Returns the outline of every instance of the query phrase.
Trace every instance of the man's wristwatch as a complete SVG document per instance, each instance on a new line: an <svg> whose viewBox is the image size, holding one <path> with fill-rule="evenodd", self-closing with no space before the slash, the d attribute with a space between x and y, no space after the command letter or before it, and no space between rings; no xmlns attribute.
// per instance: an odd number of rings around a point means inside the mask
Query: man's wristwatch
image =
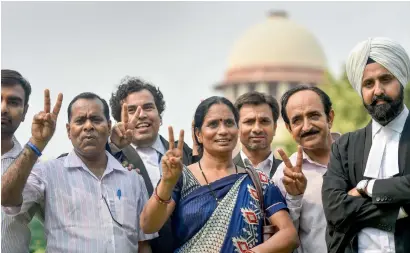
<svg viewBox="0 0 410 253"><path fill-rule="evenodd" d="M369 182L369 180L362 180L357 184L356 189L362 196L368 196L368 194L366 192L366 188Z"/></svg>

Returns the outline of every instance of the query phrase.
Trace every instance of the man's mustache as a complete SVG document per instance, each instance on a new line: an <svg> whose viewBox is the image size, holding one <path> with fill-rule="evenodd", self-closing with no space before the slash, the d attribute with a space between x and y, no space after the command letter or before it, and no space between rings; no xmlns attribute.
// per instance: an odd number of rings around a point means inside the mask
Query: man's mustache
<svg viewBox="0 0 410 253"><path fill-rule="evenodd" d="M262 134L256 135L252 134L254 135L251 134L249 137L250 138L255 138L266 137L266 134Z"/></svg>
<svg viewBox="0 0 410 253"><path fill-rule="evenodd" d="M302 138L312 135L319 133L320 131L315 129L311 129L311 130L304 132L300 135L301 137Z"/></svg>
<svg viewBox="0 0 410 253"><path fill-rule="evenodd" d="M378 101L384 101L388 103L394 102L392 101L394 100L390 97L384 94L380 94L382 95L373 96L372 101L370 105L373 106L375 106L376 105Z"/></svg>

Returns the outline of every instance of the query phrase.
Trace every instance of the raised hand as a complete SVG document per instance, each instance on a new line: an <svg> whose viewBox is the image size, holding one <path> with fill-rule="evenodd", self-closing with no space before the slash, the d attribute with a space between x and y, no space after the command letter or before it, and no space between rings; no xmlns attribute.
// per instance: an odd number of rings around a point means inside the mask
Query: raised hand
<svg viewBox="0 0 410 253"><path fill-rule="evenodd" d="M128 106L125 102L122 107L121 118L121 122L118 123L113 126L111 137L110 135L111 142L121 149L131 144L133 136L133 131L135 128L141 113L142 108L138 106L137 110L135 112L132 116L130 120L128 114Z"/></svg>
<svg viewBox="0 0 410 253"><path fill-rule="evenodd" d="M162 158L161 162L162 166L162 180L167 184L171 186L175 186L182 172L183 166L182 162L183 160L183 156L184 134L184 130L181 130L179 136L178 145L175 149L175 145L173 129L170 125L168 128L169 136L169 149Z"/></svg>
<svg viewBox="0 0 410 253"><path fill-rule="evenodd" d="M58 95L57 100L52 112L50 114L51 104L50 97L50 93L47 88L44 92L44 110L36 114L33 119L32 126L32 136L30 140L33 144L37 146L42 151L48 143L52 137L55 131L57 119L59 113L62 105L63 96L60 92Z"/></svg>
<svg viewBox="0 0 410 253"><path fill-rule="evenodd" d="M307 180L305 176L302 171L303 157L303 153L302 148L298 145L298 151L296 163L294 167L288 157L282 149L278 149L278 152L282 158L285 165L284 171L284 176L282 181L286 190L288 194L295 196L302 194L305 192L307 184Z"/></svg>

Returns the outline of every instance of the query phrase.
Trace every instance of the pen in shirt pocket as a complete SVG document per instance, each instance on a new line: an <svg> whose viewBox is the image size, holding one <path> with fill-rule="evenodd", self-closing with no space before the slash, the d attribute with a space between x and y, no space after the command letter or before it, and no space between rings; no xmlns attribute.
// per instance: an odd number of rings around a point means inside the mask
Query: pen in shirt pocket
<svg viewBox="0 0 410 253"><path fill-rule="evenodd" d="M117 196L120 201L121 198L121 191L119 188L117 191Z"/></svg>

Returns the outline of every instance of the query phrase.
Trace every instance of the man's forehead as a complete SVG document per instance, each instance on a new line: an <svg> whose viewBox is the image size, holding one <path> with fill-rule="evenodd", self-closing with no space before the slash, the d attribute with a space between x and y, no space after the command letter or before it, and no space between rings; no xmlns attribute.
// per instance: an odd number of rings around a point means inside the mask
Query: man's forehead
<svg viewBox="0 0 410 253"><path fill-rule="evenodd" d="M104 109L103 102L98 99L77 99L72 106L72 110L73 116L75 112L83 113L87 112L94 113L103 113Z"/></svg>
<svg viewBox="0 0 410 253"><path fill-rule="evenodd" d="M2 96L13 96L17 97L24 98L25 94L25 92L22 86L18 84L12 85L2 84L1 87L1 92Z"/></svg>
<svg viewBox="0 0 410 253"><path fill-rule="evenodd" d="M386 75L386 74L394 76L391 72L382 65L376 62L372 62L374 63L367 64L363 72L363 80L370 78L376 78L377 76Z"/></svg>
<svg viewBox="0 0 410 253"><path fill-rule="evenodd" d="M125 98L124 102L125 102L129 105L136 105L141 106L145 104L154 104L155 102L155 100L153 96L150 91L144 89L140 91L131 93Z"/></svg>
<svg viewBox="0 0 410 253"><path fill-rule="evenodd" d="M301 91L294 94L290 97L286 106L286 110L288 114L308 113L311 112L320 110L320 111L324 110L324 107L319 95L313 91L307 90L303 91Z"/></svg>
<svg viewBox="0 0 410 253"><path fill-rule="evenodd" d="M241 116L254 115L264 115L262 114L270 115L272 114L272 110L270 106L268 104L264 103L262 104L255 105L253 104L246 104L241 107L240 112L239 112Z"/></svg>
<svg viewBox="0 0 410 253"><path fill-rule="evenodd" d="M295 93L289 97L286 107L288 108L294 106L307 106L312 104L313 103L317 103L317 102L321 103L320 98L320 96L315 92L311 90L302 90Z"/></svg>

